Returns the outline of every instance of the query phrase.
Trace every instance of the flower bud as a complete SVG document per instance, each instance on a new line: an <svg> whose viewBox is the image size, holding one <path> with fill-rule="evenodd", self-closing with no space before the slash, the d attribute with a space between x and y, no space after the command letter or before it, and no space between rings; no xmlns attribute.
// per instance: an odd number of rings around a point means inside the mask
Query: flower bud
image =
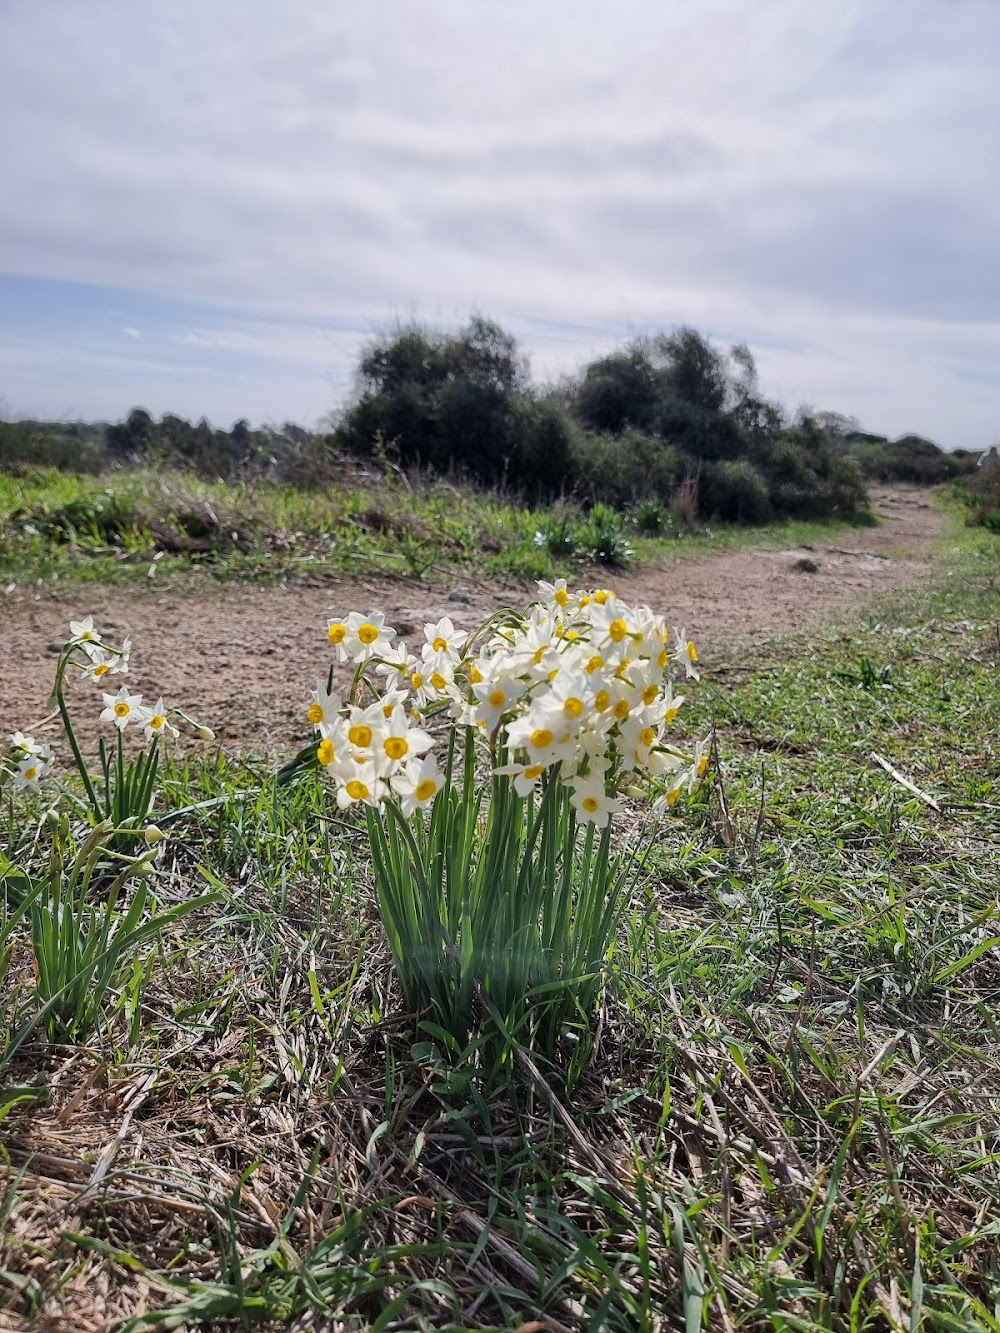
<svg viewBox="0 0 1000 1333"><path fill-rule="evenodd" d="M149 860L142 860L135 864L132 871L133 875L145 878L150 877L154 872L154 868L152 864Z"/></svg>
<svg viewBox="0 0 1000 1333"><path fill-rule="evenodd" d="M215 739L215 732L210 728L200 724L197 729L197 734L199 738L205 741L210 741Z"/></svg>
<svg viewBox="0 0 1000 1333"><path fill-rule="evenodd" d="M642 800L646 798L647 793L640 787L633 785L624 789L623 794L634 800Z"/></svg>
<svg viewBox="0 0 1000 1333"><path fill-rule="evenodd" d="M155 824L150 824L145 829L143 833L144 840L149 844L155 844L166 840L167 835Z"/></svg>

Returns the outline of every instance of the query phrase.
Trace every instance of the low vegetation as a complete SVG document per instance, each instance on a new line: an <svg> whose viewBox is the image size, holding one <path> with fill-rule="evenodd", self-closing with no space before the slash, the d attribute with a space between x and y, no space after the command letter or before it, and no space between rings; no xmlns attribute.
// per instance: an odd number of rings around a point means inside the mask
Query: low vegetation
<svg viewBox="0 0 1000 1333"><path fill-rule="evenodd" d="M657 815L627 795L614 834L637 879L610 953L585 1065L572 1063L572 1026L548 1052L514 1031L488 1049L405 1005L380 917L367 825L316 772L282 780L258 763L205 752L209 739L166 752L157 777L156 833L109 856L83 787L51 775L37 792L21 759L2 797L0 929L4 1184L0 1206L0 1302L22 1324L129 1330L202 1327L580 1329L975 1330L1000 1328L998 965L997 839L1000 834L1000 587L993 534L955 521L933 582L813 635L761 646L703 670L675 727L682 745L709 734L703 784ZM73 921L63 921L62 943L43 934L38 904L63 884L86 934L134 905L158 929L75 965L103 968L100 1006L80 987L72 1004L43 998L39 954L73 971Z"/></svg>
<svg viewBox="0 0 1000 1333"><path fill-rule="evenodd" d="M149 578L185 580L198 571L213 578L268 582L322 578L351 571L441 581L460 575L510 576L522 579L550 578L567 564L581 568L593 562L615 568L630 561L701 552L714 547L811 541L835 536L867 516L758 526L704 524L678 507L650 501L624 514L606 505L581 506L567 501L531 507L516 497L441 481L410 480L390 467L380 474L343 463L322 489L268 481L207 481L188 471L121 466L94 477L34 466L0 474L0 587L39 582L141 582Z"/></svg>

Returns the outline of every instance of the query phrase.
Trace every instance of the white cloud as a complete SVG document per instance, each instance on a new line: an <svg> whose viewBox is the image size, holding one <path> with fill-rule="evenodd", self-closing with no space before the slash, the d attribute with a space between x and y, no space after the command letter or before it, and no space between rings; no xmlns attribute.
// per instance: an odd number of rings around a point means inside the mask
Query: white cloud
<svg viewBox="0 0 1000 1333"><path fill-rule="evenodd" d="M402 311L454 322L476 306L525 337L543 374L605 349L622 331L689 321L724 339L747 338L775 392L856 413L892 432L917 426L955 445L993 434L1000 412L997 366L1000 194L993 54L1000 40L1000 7L987 0L675 0L670 4L570 0L389 0L348 9L296 0L275 7L264 0L175 0L168 6L9 0L0 14L0 42L19 53L0 84L0 120L13 128L1 145L0 251L8 268L29 275L180 295L230 305L231 314L187 331L188 349L274 360L274 396L286 393L289 364L300 361L311 387L306 417L331 384L313 373L320 364L345 384L360 330ZM270 323L241 324L238 308L274 311Z"/></svg>

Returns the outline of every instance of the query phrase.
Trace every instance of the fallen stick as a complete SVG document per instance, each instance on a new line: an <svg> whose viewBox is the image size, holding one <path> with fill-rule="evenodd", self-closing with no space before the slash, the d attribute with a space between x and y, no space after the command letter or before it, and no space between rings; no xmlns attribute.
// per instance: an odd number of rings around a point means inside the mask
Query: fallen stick
<svg viewBox="0 0 1000 1333"><path fill-rule="evenodd" d="M940 813L940 807L935 799L919 788L889 763L886 759L875 752L871 752L870 758L892 777L895 782L915 795L931 808Z"/></svg>

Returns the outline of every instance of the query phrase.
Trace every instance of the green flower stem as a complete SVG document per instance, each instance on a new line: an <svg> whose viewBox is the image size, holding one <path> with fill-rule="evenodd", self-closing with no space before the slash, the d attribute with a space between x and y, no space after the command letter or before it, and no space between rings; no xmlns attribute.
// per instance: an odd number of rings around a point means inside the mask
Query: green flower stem
<svg viewBox="0 0 1000 1333"><path fill-rule="evenodd" d="M102 810L76 738L63 693L63 678L70 653L65 653L59 663L53 692L70 745L79 771L83 781L94 816L99 820L102 818Z"/></svg>

